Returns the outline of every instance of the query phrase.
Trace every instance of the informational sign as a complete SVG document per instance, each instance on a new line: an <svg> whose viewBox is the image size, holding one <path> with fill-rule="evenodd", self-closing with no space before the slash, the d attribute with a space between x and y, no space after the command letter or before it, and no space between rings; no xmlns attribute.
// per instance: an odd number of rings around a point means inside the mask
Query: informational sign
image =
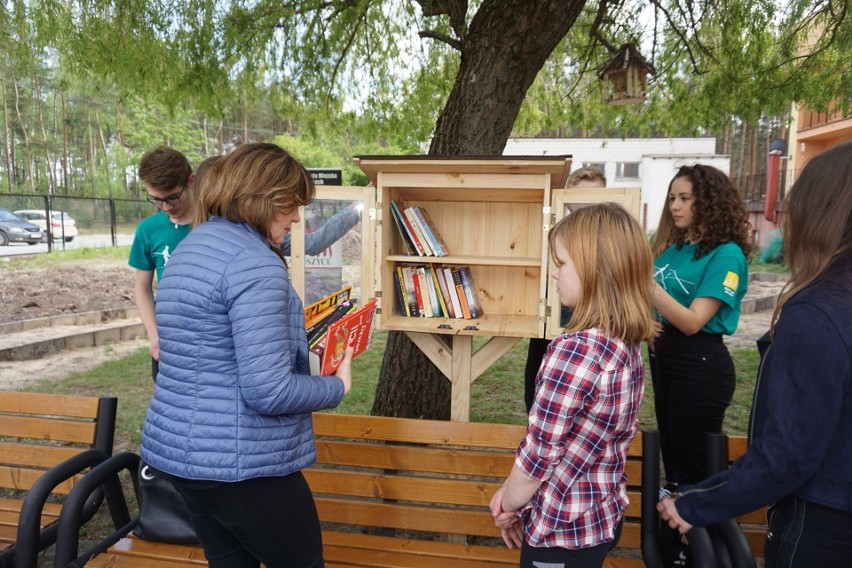
<svg viewBox="0 0 852 568"><path fill-rule="evenodd" d="M323 185L342 186L342 170L339 168L307 168L313 180L315 185Z"/></svg>

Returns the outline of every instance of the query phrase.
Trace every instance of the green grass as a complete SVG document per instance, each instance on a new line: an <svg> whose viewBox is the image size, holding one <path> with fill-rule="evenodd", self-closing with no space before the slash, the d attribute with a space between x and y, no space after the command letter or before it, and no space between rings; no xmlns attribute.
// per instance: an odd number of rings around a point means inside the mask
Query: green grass
<svg viewBox="0 0 852 568"><path fill-rule="evenodd" d="M128 356L104 363L89 371L74 374L62 379L43 382L33 389L40 392L97 396L117 396L119 401L116 435L116 451L125 450L138 451L142 422L153 388L150 376L150 360L147 348L142 348ZM473 383L471 395L471 420L477 422L490 422L524 424L526 419L523 397L523 373L528 342L522 340ZM376 331L371 348L353 362L353 389L334 412L365 415L370 413L384 351L386 332ZM727 413L725 427L726 433L743 435L746 431L758 363L757 351L751 347L731 350L737 370L737 387L734 399ZM643 405L640 414L640 428L655 429L653 390L648 377Z"/></svg>
<svg viewBox="0 0 852 568"><path fill-rule="evenodd" d="M75 261L101 259L108 260L121 260L126 262L129 254L130 246L121 247L104 247L61 250L57 247L49 254L37 254L32 256L12 257L0 264L0 270L15 270L23 268L39 268L53 266L65 261Z"/></svg>

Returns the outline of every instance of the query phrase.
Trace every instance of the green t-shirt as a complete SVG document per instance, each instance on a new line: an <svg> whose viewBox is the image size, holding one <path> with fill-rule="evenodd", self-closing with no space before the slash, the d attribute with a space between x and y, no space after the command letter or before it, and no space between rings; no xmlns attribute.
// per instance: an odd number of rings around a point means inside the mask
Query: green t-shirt
<svg viewBox="0 0 852 568"><path fill-rule="evenodd" d="M134 239L131 248L128 262L131 267L146 271L156 271L157 281L161 279L163 269L177 246L188 234L191 228L191 224L177 225L171 221L165 212L161 211L142 221L137 227Z"/></svg>
<svg viewBox="0 0 852 568"><path fill-rule="evenodd" d="M748 288L748 272L746 259L738 245L732 242L727 242L717 247L697 260L693 258L698 244L686 244L679 248L675 245L669 246L655 261L655 279L660 286L681 305L689 307L694 299L702 297L720 299L722 303L719 309L701 330L710 333L733 334L738 325L742 299Z"/></svg>

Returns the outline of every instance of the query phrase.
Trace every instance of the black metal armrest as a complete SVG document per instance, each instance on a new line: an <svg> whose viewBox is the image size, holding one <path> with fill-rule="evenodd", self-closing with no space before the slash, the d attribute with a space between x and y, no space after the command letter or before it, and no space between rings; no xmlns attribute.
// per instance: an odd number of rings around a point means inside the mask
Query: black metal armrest
<svg viewBox="0 0 852 568"><path fill-rule="evenodd" d="M131 519L127 502L120 481L119 474L123 469L129 472L134 494L138 501L138 472L139 456L129 451L115 455L95 467L80 479L69 494L60 513L54 563L54 567L83 566L94 556L103 552L128 534L138 523L138 515ZM82 553L79 552L79 530L87 521L84 514L86 503L94 493L102 490L106 498L115 531Z"/></svg>
<svg viewBox="0 0 852 568"><path fill-rule="evenodd" d="M38 560L38 554L56 541L57 527L55 523L41 531L41 520L45 503L58 485L79 474L105 461L109 457L101 450L89 449L58 464L44 473L33 485L24 499L19 517L14 555L14 566L23 568L36 567ZM82 515L93 516L102 499L102 493L96 492L84 504Z"/></svg>

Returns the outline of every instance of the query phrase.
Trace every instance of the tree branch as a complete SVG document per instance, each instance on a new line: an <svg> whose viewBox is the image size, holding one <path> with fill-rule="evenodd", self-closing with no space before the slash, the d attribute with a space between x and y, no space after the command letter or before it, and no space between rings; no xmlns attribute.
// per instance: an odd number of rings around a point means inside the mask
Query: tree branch
<svg viewBox="0 0 852 568"><path fill-rule="evenodd" d="M697 59L684 32L679 27L670 13L662 4L659 0L650 0L651 4L664 14L672 29L680 39L683 45L686 50L695 73L700 75L707 73L700 69Z"/></svg>
<svg viewBox="0 0 852 568"><path fill-rule="evenodd" d="M450 25L457 37L462 40L466 35L467 28L466 21L466 16L468 5L467 0L416 0L421 6L424 16L431 17L442 15L448 15L450 20Z"/></svg>
<svg viewBox="0 0 852 568"><path fill-rule="evenodd" d="M600 28L603 21L608 12L608 5L607 0L601 0L594 20L591 25L589 31L589 37L597 41L603 45L613 54L617 52L618 48L610 43L600 32Z"/></svg>
<svg viewBox="0 0 852 568"><path fill-rule="evenodd" d="M431 38L445 43L459 51L462 51L464 44L463 40L456 39L435 30L421 30L418 35L422 38Z"/></svg>

